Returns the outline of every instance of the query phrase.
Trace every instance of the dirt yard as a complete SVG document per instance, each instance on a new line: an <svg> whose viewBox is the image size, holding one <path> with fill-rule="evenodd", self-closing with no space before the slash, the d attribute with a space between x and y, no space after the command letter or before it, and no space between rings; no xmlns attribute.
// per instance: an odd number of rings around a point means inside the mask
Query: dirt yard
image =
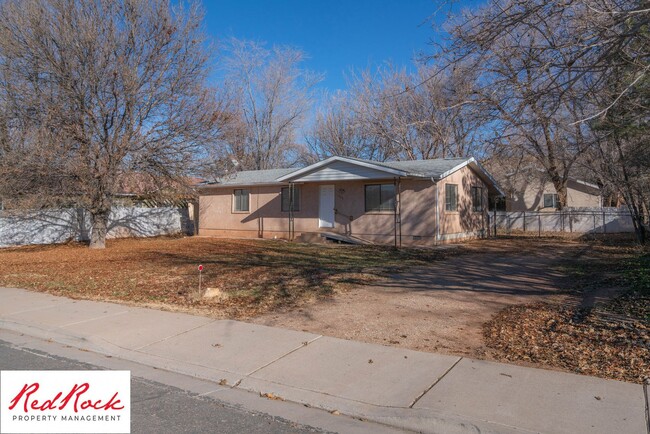
<svg viewBox="0 0 650 434"><path fill-rule="evenodd" d="M650 296L629 297L629 283L624 274L629 268L627 261L638 256L638 250L627 243L611 245L600 242L563 238L541 238L514 237L509 239L475 241L456 247L461 253L422 267L417 267L370 285L358 285L342 296L319 301L296 309L268 313L252 320L257 323L412 349L551 368L641 383L650 376ZM641 281L639 287L647 287L647 281Z"/></svg>
<svg viewBox="0 0 650 434"><path fill-rule="evenodd" d="M482 241L452 247L463 253L431 264L425 267L417 267L370 285L359 285L342 296L318 301L295 309L269 313L254 319L256 323L285 327L344 338L397 346L416 350L473 356L484 354L483 325L504 307L539 302L561 302L567 298L570 285L558 266L568 258L573 258L587 247L578 241L564 241L558 249L557 241L532 243L523 239Z"/></svg>
<svg viewBox="0 0 650 434"><path fill-rule="evenodd" d="M27 288L75 298L102 300L188 312L220 318L232 318L344 338L420 350L547 367L641 383L650 373L650 258L628 242L585 241L576 239L516 237L475 241L437 249L403 250L373 246L308 245L266 240L227 240L196 237L190 238L127 239L110 241L106 250L90 250L79 244L28 247L0 250L0 285ZM202 288L214 297L199 297L197 265L203 264Z"/></svg>

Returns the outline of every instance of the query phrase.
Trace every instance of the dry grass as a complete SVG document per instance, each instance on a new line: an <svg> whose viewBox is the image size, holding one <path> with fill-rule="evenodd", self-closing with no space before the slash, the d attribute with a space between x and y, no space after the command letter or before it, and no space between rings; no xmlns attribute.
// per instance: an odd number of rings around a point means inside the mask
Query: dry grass
<svg viewBox="0 0 650 434"><path fill-rule="evenodd" d="M13 248L0 250L0 285L27 288L73 298L97 299L192 312L218 317L249 317L280 307L290 307L310 299L327 297L356 283L366 282L410 266L422 266L442 257L443 253L430 250L396 250L386 247L310 245L267 240L230 240L194 237L188 238L127 239L111 240L106 250L91 250L81 244ZM198 297L198 264L203 264L203 288L216 288L223 296L211 299Z"/></svg>

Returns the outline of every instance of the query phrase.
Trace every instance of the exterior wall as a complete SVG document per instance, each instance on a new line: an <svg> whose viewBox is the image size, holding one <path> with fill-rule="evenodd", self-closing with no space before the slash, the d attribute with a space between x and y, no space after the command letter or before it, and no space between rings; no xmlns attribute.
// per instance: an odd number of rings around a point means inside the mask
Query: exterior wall
<svg viewBox="0 0 650 434"><path fill-rule="evenodd" d="M488 189L484 182L469 168L466 167L445 178L438 183L438 193L440 201L440 235L441 241L450 241L455 239L482 236L487 227L488 197ZM456 184L458 187L458 211L446 211L445 206L445 184ZM483 187L483 212L476 212L472 210L472 206L471 187Z"/></svg>
<svg viewBox="0 0 650 434"><path fill-rule="evenodd" d="M553 208L544 208L543 198L545 194L556 194L555 188L551 182L542 180L538 178L533 178L525 182L522 182L517 188L518 193L507 199L507 211L537 211L541 210L552 211L556 210ZM592 188L571 180L567 186L567 207L577 208L586 207L601 207L601 199L598 190Z"/></svg>
<svg viewBox="0 0 650 434"><path fill-rule="evenodd" d="M583 185L574 181L570 181L568 185L568 199L567 197L568 207L577 208L602 207L602 199L599 192L592 188Z"/></svg>
<svg viewBox="0 0 650 434"><path fill-rule="evenodd" d="M393 244L397 235L403 245L429 245L456 239L480 235L486 224L485 212L471 212L471 186L484 186L484 208L487 210L487 189L483 181L467 166L435 185L431 180L401 179L400 198L401 227L395 224L395 213L391 211L385 212L365 212L365 184L394 183L394 179L308 183L300 185L300 211L294 213L295 235L325 232L333 232L365 239L379 244ZM246 213L233 212L233 192L237 187L218 187L204 190L200 196L199 213L199 235L208 236L266 238L287 238L289 234L289 214L281 212L281 185L273 186L250 187L250 211ZM319 228L319 189L320 185L335 185L335 228ZM444 213L444 185L448 182L459 184L458 192L459 211L455 213ZM436 190L439 194L441 226L438 232L436 217Z"/></svg>
<svg viewBox="0 0 650 434"><path fill-rule="evenodd" d="M300 210L294 213L294 233L334 232L362 237L369 236L376 236L382 239L394 233L394 213L365 214L364 195L364 185L372 182L354 181L312 183L300 185ZM203 192L200 197L199 214L199 235L276 238L287 238L289 229L289 213L282 213L280 193L282 186L250 187L250 213L237 213L232 210L232 196L235 188L220 187ZM319 228L319 203L320 185L335 185L335 228Z"/></svg>
<svg viewBox="0 0 650 434"><path fill-rule="evenodd" d="M233 192L235 188L215 188L201 194L199 201L199 235L280 238L286 238L289 230L289 214L281 212L280 186L263 186L261 187L250 187L249 212L234 212L233 207ZM318 187L314 185L302 185L300 194L301 210L295 213L295 231L298 233L306 230L313 231L313 225L318 226Z"/></svg>

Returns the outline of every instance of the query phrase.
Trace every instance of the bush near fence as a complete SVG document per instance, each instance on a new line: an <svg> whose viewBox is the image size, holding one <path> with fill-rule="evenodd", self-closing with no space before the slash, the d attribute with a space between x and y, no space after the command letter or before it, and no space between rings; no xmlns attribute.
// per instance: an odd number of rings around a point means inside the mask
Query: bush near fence
<svg viewBox="0 0 650 434"><path fill-rule="evenodd" d="M47 209L45 210L13 211L0 213L0 247L40 244L52 244L73 241L89 241L92 226L89 212L82 209ZM150 237L183 233L188 234L193 234L193 225L186 208L162 207L151 208L129 207L119 207L112 210L109 218L107 238L136 237Z"/></svg>
<svg viewBox="0 0 650 434"><path fill-rule="evenodd" d="M490 213L490 234L508 233L515 231L538 233L554 232L571 233L626 233L635 232L631 216L627 210L619 208L570 208L560 211L535 211L505 212L499 211Z"/></svg>

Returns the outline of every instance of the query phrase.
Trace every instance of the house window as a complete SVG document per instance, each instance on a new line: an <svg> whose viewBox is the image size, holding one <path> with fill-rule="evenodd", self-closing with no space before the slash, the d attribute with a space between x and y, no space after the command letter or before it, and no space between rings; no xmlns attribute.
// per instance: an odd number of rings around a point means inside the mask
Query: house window
<svg viewBox="0 0 650 434"><path fill-rule="evenodd" d="M374 184L365 186L365 212L380 211L395 211L395 185L391 184Z"/></svg>
<svg viewBox="0 0 650 434"><path fill-rule="evenodd" d="M293 207L292 211L296 212L300 210L300 190L298 186L293 186L293 199L291 196L291 187L283 187L281 190L281 212L289 212L291 206L292 198L293 200Z"/></svg>
<svg viewBox="0 0 650 434"><path fill-rule="evenodd" d="M473 212L482 212L483 210L483 188L481 187L471 187L472 204L472 208Z"/></svg>
<svg viewBox="0 0 650 434"><path fill-rule="evenodd" d="M250 191L247 189L234 189L234 206L233 208L235 212L249 212L249 199Z"/></svg>
<svg viewBox="0 0 650 434"><path fill-rule="evenodd" d="M453 211L451 212L457 211L458 207L458 188L457 184L445 184L445 210L448 211Z"/></svg>
<svg viewBox="0 0 650 434"><path fill-rule="evenodd" d="M544 208L557 208L559 203L558 196L557 194L544 194L543 198L544 202Z"/></svg>

